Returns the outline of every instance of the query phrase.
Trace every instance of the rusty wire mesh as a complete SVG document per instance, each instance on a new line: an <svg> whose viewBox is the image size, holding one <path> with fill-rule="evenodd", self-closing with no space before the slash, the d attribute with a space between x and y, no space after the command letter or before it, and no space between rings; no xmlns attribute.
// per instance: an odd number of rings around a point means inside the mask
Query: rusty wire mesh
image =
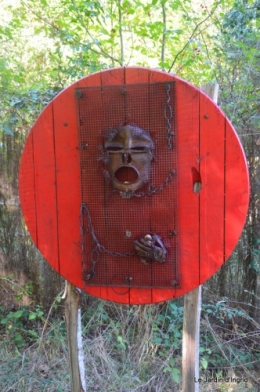
<svg viewBox="0 0 260 392"><path fill-rule="evenodd" d="M75 88L76 103L78 118L82 202L88 209L92 225L90 230L86 213L82 220L83 231L82 246L82 263L83 273L91 269L93 259L97 260L94 277L86 282L88 285L166 288L180 285L178 247L178 227L177 212L178 208L177 169L177 159L176 140L178 136L175 112L175 82L159 83L100 86ZM104 152L104 139L110 131L126 124L132 124L149 132L153 139L155 146L149 181L141 190L144 196L126 199L121 197L119 193L114 191L109 180L106 163L103 158ZM145 265L137 255L125 256L129 253L134 253L133 241L140 238L149 233L160 235L167 250L167 258L165 263L149 262ZM92 232L104 251L99 253L93 252L95 246ZM170 170L175 172L171 180L167 183ZM148 189L158 189L149 195ZM114 253L125 255L120 257Z"/></svg>

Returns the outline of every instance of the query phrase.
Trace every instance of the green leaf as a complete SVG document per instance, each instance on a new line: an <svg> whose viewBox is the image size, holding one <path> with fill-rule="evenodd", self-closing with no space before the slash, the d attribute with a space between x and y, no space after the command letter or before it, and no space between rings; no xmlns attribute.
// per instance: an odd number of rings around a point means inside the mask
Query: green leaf
<svg viewBox="0 0 260 392"><path fill-rule="evenodd" d="M153 343L158 344L162 343L162 338L158 337L154 337L153 339Z"/></svg>
<svg viewBox="0 0 260 392"><path fill-rule="evenodd" d="M29 320L35 320L37 318L37 314L34 312L30 312L28 319Z"/></svg>
<svg viewBox="0 0 260 392"><path fill-rule="evenodd" d="M172 368L171 367L167 367L163 369L164 374L166 372L172 372Z"/></svg>
<svg viewBox="0 0 260 392"><path fill-rule="evenodd" d="M179 382L180 378L180 370L176 368L173 368L171 373L173 380L177 383Z"/></svg>
<svg viewBox="0 0 260 392"><path fill-rule="evenodd" d="M19 310L15 312L12 314L12 316L13 318L18 319L22 317L24 312L23 310Z"/></svg>
<svg viewBox="0 0 260 392"><path fill-rule="evenodd" d="M13 132L11 128L7 125L4 125L3 128L4 133L8 134L9 135L13 136Z"/></svg>
<svg viewBox="0 0 260 392"><path fill-rule="evenodd" d="M169 361L170 365L173 366L174 366L175 360L174 358L170 358Z"/></svg>
<svg viewBox="0 0 260 392"><path fill-rule="evenodd" d="M13 341L14 339L14 342L18 348L22 346L24 344L24 340L21 334L17 333L15 333L14 336Z"/></svg>
<svg viewBox="0 0 260 392"><path fill-rule="evenodd" d="M207 369L208 365L208 361L206 359L202 359L201 362L203 368L206 369Z"/></svg>

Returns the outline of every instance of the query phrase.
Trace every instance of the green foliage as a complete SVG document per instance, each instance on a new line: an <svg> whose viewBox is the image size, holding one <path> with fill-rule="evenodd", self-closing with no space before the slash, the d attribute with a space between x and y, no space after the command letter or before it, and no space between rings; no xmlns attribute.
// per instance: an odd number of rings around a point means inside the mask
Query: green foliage
<svg viewBox="0 0 260 392"><path fill-rule="evenodd" d="M3 306L0 307L0 326L2 334L4 337L4 345L11 345L13 342L18 349L29 343L37 341L39 337L38 331L34 329L37 327L37 322L43 320L43 312L41 306L38 305L33 311L25 307L23 307L18 310L6 312Z"/></svg>
<svg viewBox="0 0 260 392"><path fill-rule="evenodd" d="M209 304L203 304L202 307L202 315L206 313L208 315L214 316L221 324L225 324L226 320L231 320L235 317L239 316L249 320L251 319L246 313L244 310L237 308L233 308L229 306L228 302L228 298L221 298L223 299L217 302L211 300Z"/></svg>
<svg viewBox="0 0 260 392"><path fill-rule="evenodd" d="M153 327L153 343L159 346L159 355L164 356L168 350L172 347L180 351L180 345L182 334L183 312L183 307L178 305L178 303L170 301L167 305L165 311L158 315L154 322Z"/></svg>
<svg viewBox="0 0 260 392"><path fill-rule="evenodd" d="M174 367L175 361L173 358L170 358L169 363L170 366L164 368L163 372L170 372L171 375L173 379L176 383L178 383L180 379L180 370L178 368Z"/></svg>
<svg viewBox="0 0 260 392"><path fill-rule="evenodd" d="M221 2L213 2L212 6L195 4L192 0L178 1L153 1L123 0L119 2L114 0L101 2L97 1L88 2L81 0L67 1L69 0L49 1L47 6L43 7L42 0L28 0L15 6L9 7L10 22L5 26L6 34L12 35L12 40L17 40L19 34L20 40L30 47L30 54L24 59L23 64L30 64L34 61L34 66L29 68L33 76L34 85L39 85L40 81L36 74L42 73L41 83L49 83L60 86L81 77L87 73L110 67L122 65L142 65L171 70L181 76L186 76L198 83L202 80L213 76L208 59L208 52L216 43L211 39L214 31L213 17L221 13ZM28 68L22 67L14 61L14 66L21 69L14 74L19 76L17 82L28 84ZM24 33L29 27L37 38L38 48L26 38ZM17 50L14 46L13 53Z"/></svg>

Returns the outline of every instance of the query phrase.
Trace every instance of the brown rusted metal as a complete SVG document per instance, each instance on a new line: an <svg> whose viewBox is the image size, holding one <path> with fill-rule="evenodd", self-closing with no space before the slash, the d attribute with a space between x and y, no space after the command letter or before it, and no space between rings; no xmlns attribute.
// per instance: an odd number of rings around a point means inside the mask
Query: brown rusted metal
<svg viewBox="0 0 260 392"><path fill-rule="evenodd" d="M81 95L80 99L76 98L79 137L77 146L80 157L81 181L81 210L80 214L82 269L83 282L88 286L136 288L167 288L180 287L179 264L179 237L178 208L179 202L178 191L179 187L177 142L178 134L176 119L176 100L175 83L153 83L109 85L80 87Z"/></svg>
<svg viewBox="0 0 260 392"><path fill-rule="evenodd" d="M153 157L154 142L148 132L135 126L127 125L109 132L104 144L107 160L109 167L109 175L114 189L120 192L120 195L125 198L131 197L136 190L140 189L143 185L147 183L150 177L150 164Z"/></svg>
<svg viewBox="0 0 260 392"><path fill-rule="evenodd" d="M147 261L157 262L162 263L166 261L166 256L167 252L165 247L161 239L162 238L155 234L152 235L148 234L144 236L146 237L134 241L134 247L137 253L141 258L141 261L147 264Z"/></svg>

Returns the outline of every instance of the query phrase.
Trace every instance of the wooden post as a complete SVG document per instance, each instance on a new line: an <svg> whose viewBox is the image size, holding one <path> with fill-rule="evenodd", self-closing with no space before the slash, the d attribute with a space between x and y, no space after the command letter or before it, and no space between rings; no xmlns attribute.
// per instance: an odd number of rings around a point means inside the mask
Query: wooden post
<svg viewBox="0 0 260 392"><path fill-rule="evenodd" d="M82 367L82 347L81 324L81 314L79 306L79 292L74 285L66 281L65 306L65 314L67 334L68 347L69 357L70 377L71 389L72 392L86 392L85 386L84 373L84 363Z"/></svg>
<svg viewBox="0 0 260 392"><path fill-rule="evenodd" d="M184 296L184 309L183 332L182 364L182 392L199 392L199 344L200 324L201 302L201 285ZM201 90L205 92L214 102L217 102L219 84L208 84L201 86Z"/></svg>

